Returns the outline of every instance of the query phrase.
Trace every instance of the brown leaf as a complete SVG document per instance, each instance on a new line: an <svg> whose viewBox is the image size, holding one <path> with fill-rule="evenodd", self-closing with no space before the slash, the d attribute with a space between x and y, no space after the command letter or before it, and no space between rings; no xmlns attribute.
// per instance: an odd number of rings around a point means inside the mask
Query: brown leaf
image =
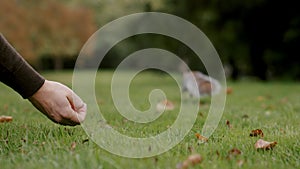
<svg viewBox="0 0 300 169"><path fill-rule="evenodd" d="M176 107L174 105L171 101L167 100L162 100L164 101L159 102L156 106L157 111L172 110Z"/></svg>
<svg viewBox="0 0 300 169"><path fill-rule="evenodd" d="M6 116L2 115L1 117L0 115L0 120L1 124L3 122L10 122L14 119L10 116Z"/></svg>
<svg viewBox="0 0 300 169"><path fill-rule="evenodd" d="M196 133L195 136L196 136L198 140L205 142L209 141L207 140L209 139L205 137L198 133Z"/></svg>
<svg viewBox="0 0 300 169"><path fill-rule="evenodd" d="M70 150L73 151L75 150L76 146L76 142L72 142L71 145Z"/></svg>
<svg viewBox="0 0 300 169"><path fill-rule="evenodd" d="M231 125L229 120L226 120L226 126L227 124L228 128L232 128L232 125Z"/></svg>
<svg viewBox="0 0 300 169"><path fill-rule="evenodd" d="M250 134L251 137L258 137L256 136L264 137L264 135L261 129L255 129L257 130L252 130Z"/></svg>
<svg viewBox="0 0 300 169"><path fill-rule="evenodd" d="M254 144L256 145L254 145L256 149L260 149L267 150L273 149L277 143L278 142L269 142L262 139L260 139Z"/></svg>
<svg viewBox="0 0 300 169"><path fill-rule="evenodd" d="M232 149L228 152L227 159L229 160L233 158L233 157L237 157L239 155L243 153L238 149L236 148L234 148Z"/></svg>
<svg viewBox="0 0 300 169"><path fill-rule="evenodd" d="M202 157L198 154L192 154L194 155L190 155L187 160L194 166L195 165L202 162Z"/></svg>
<svg viewBox="0 0 300 169"><path fill-rule="evenodd" d="M231 87L227 87L226 92L228 94L232 94L233 91Z"/></svg>
<svg viewBox="0 0 300 169"><path fill-rule="evenodd" d="M204 160L203 159L199 154L192 154L194 155L190 155L186 160L181 163L177 164L176 168L179 169L187 169L191 166L195 166L195 165L200 163Z"/></svg>

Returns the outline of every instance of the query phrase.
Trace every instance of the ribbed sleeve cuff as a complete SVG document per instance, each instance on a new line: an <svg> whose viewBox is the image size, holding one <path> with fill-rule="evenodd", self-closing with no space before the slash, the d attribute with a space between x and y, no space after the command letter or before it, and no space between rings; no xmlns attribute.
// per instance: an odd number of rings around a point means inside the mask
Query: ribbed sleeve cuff
<svg viewBox="0 0 300 169"><path fill-rule="evenodd" d="M17 92L25 99L26 99L31 96L41 88L45 81L45 79L36 72L31 66L26 63L21 65L19 69L15 72L14 71L15 80L14 78L17 88Z"/></svg>
<svg viewBox="0 0 300 169"><path fill-rule="evenodd" d="M21 56L7 41L0 32L0 80L4 83L12 88L17 92L25 99L31 96L44 84L45 80L42 76L31 67Z"/></svg>

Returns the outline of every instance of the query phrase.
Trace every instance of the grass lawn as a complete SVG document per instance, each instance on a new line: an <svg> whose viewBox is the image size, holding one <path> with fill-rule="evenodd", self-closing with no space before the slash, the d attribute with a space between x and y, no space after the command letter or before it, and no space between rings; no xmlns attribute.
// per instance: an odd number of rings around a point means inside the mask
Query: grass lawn
<svg viewBox="0 0 300 169"><path fill-rule="evenodd" d="M27 100L23 100L20 96L4 85L0 83L0 115L8 115L13 116L13 121L9 123L0 123L0 169L6 169L19 168L26 169L55 168L86 169L117 168L147 168L174 169L178 163L184 161L192 152L200 154L203 158L203 162L191 168L203 168L207 169L218 168L246 168L265 169L300 168L300 124L300 84L291 82L274 82L264 83L244 81L236 83L227 83L234 91L228 96L224 113L218 127L206 143L198 145L195 133L200 132L205 121L209 107L209 100L204 100L193 128L183 141L169 151L154 157L139 159L133 159L116 156L99 147L89 139L81 126L71 127L60 126L53 123L35 109ZM166 112L155 122L143 125L124 120L114 108L110 93L109 82L113 72L100 72L96 81L96 95L101 110L111 126L120 132L131 136L146 137L164 131L176 118L180 101L178 88L170 77L165 75L147 72L134 78L130 90L131 98L135 107L142 110L148 109L148 93L155 88L161 88L166 92L168 99L175 103L176 110ZM265 151L256 151L253 144L259 139L255 137L249 137L250 132L255 129L262 129L264 133L264 139L268 141L277 141L278 143L273 150ZM43 73L49 79L64 83L71 87L72 81L72 72ZM227 156L229 151L234 148L238 149L243 153L229 160ZM226 119L231 123L231 129L226 124ZM241 166L237 164L242 161Z"/></svg>

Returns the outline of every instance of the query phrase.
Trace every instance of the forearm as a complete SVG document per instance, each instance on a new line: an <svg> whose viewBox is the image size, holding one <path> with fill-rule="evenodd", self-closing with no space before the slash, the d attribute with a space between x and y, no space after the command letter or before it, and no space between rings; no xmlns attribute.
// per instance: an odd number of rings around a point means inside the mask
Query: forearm
<svg viewBox="0 0 300 169"><path fill-rule="evenodd" d="M23 98L27 98L31 96L42 86L45 81L45 79L34 70L7 41L0 32L0 81L4 83L12 88L20 94Z"/></svg>

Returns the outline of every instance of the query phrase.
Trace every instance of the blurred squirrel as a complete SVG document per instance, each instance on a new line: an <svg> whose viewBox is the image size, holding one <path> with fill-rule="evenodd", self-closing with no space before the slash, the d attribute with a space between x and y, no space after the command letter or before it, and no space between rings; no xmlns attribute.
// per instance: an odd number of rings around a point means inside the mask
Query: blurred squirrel
<svg viewBox="0 0 300 169"><path fill-rule="evenodd" d="M188 69L185 65L180 65L180 71L181 71L183 75L182 90L183 92L187 92L193 97L199 98L203 97L210 96L217 94L221 91L221 84L215 79L204 74L199 71L192 71Z"/></svg>

